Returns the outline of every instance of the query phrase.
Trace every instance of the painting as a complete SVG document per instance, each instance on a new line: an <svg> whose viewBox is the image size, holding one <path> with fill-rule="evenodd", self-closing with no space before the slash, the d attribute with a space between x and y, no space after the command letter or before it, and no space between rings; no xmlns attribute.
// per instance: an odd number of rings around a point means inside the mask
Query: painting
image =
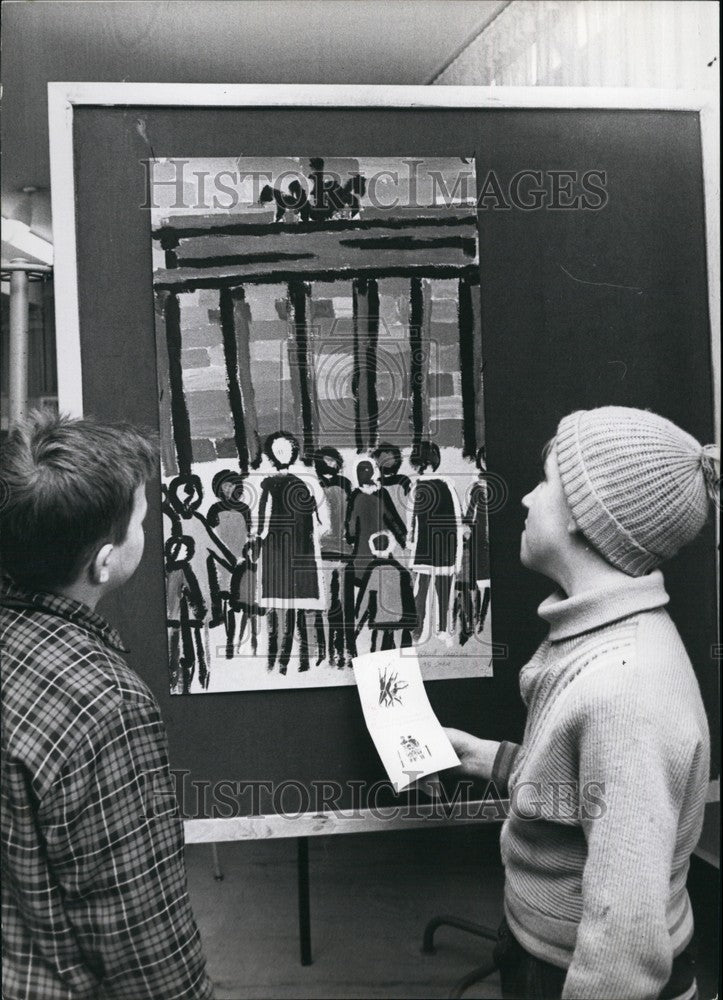
<svg viewBox="0 0 723 1000"><path fill-rule="evenodd" d="M394 648L417 655L425 680L490 675L492 658L488 519L491 483L486 470L481 317L475 171L473 158L320 157L151 160L150 185L170 688L177 694L352 684L355 656Z"/></svg>

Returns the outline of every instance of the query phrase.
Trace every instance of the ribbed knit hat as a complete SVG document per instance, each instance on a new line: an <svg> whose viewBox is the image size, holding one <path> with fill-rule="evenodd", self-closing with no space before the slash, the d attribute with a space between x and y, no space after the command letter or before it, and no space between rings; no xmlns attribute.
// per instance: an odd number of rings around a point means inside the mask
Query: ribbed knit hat
<svg viewBox="0 0 723 1000"><path fill-rule="evenodd" d="M668 420L650 412L631 408L611 406L571 413L560 421L556 438L556 454L564 492L577 527L606 560L631 576L643 575L673 555L696 536L705 522L716 479L713 463L713 448L701 446L693 437Z"/></svg>

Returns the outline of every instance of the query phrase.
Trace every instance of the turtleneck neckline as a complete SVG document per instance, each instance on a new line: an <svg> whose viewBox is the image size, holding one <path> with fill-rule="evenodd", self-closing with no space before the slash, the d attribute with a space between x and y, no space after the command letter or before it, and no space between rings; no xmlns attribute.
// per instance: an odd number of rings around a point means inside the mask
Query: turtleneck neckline
<svg viewBox="0 0 723 1000"><path fill-rule="evenodd" d="M556 591L543 601L538 608L538 615L550 625L549 640L553 642L571 638L640 612L651 610L666 605L669 600L661 570L655 570L646 576L628 578L610 587L599 590L586 591L572 597L567 597L560 591Z"/></svg>

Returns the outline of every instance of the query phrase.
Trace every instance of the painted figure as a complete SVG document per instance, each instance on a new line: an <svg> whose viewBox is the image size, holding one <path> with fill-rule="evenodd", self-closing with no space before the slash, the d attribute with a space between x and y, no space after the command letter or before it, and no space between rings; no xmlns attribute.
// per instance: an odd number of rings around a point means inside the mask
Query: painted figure
<svg viewBox="0 0 723 1000"><path fill-rule="evenodd" d="M490 601L490 570L489 551L488 492L486 482L486 456L484 446L477 450L476 463L479 471L478 478L471 490L470 501L466 514L465 521L471 528L469 551L471 564L470 579L474 581L476 589L475 618L478 633L483 629Z"/></svg>
<svg viewBox="0 0 723 1000"><path fill-rule="evenodd" d="M414 481L410 498L410 534L412 549L412 563L416 576L416 594L417 624L414 635L418 641L425 632L431 631L431 617L427 612L428 594L432 580L437 600L437 633L444 637L448 636L449 609L453 580L461 568L462 548L462 522L460 505L453 483L445 477L436 474L441 461L440 449L434 442L422 441L410 461L419 470L419 477Z"/></svg>
<svg viewBox="0 0 723 1000"><path fill-rule="evenodd" d="M211 599L211 627L222 623L226 629L228 659L233 656L236 643L240 645L243 640L248 622L251 617L252 647L256 650L255 581L255 565L250 558L252 525L251 511L244 499L244 484L247 476L223 469L213 477L212 489L218 500L211 505L206 516L206 525L210 536L216 541L216 550L209 548L206 561ZM236 637L236 618L241 611L238 641Z"/></svg>
<svg viewBox="0 0 723 1000"><path fill-rule="evenodd" d="M406 544L407 530L404 522L399 515L386 489L382 484L378 467L372 459L362 459L357 466L358 488L351 493L346 522L346 537L352 548L352 567L356 585L360 585L365 571L373 556L370 552L369 539L375 533L386 530L390 531L399 546L403 549Z"/></svg>
<svg viewBox="0 0 723 1000"><path fill-rule="evenodd" d="M381 484L378 467L372 459L363 459L358 462L356 471L358 486L351 494L346 519L346 537L352 548L352 553L345 571L345 585L347 624L345 631L348 650L351 657L356 656L356 631L353 626L354 600L355 587L361 586L365 572L373 558L369 545L370 536L380 531L389 530L402 549L406 544L406 528L386 490Z"/></svg>
<svg viewBox="0 0 723 1000"><path fill-rule="evenodd" d="M372 455L379 468L382 486L386 489L402 521L406 524L408 519L408 498L411 488L411 481L409 477L399 473L402 460L400 449L395 445L384 441L374 451Z"/></svg>
<svg viewBox="0 0 723 1000"><path fill-rule="evenodd" d="M168 538L164 546L167 593L167 606L172 689L180 683L182 693L188 693L198 666L198 679L202 688L207 688L209 679L207 659L205 627L206 607L198 581L191 565L195 549L194 539L189 536L181 535Z"/></svg>
<svg viewBox="0 0 723 1000"><path fill-rule="evenodd" d="M264 451L278 472L262 480L258 519L258 535L260 551L260 566L258 576L258 605L268 611L269 640L268 649L268 667L273 670L278 657L281 674L286 672L292 649L295 623L299 633L299 670L308 670L309 664L306 612L325 609L325 601L319 537L327 529L326 509L321 492L316 496L311 483L290 471L299 455L299 444L293 436L283 431L268 436Z"/></svg>
<svg viewBox="0 0 723 1000"><path fill-rule="evenodd" d="M348 479L341 474L343 459L339 451L331 447L322 447L316 454L314 463L319 482L325 496L329 519L328 529L320 539L327 602L328 642L326 646L329 662L341 668L345 666L345 605L350 603L353 608L353 593L345 596L344 589L346 581L344 570L351 552L351 548L346 538L345 527L347 508L351 492L351 485ZM322 612L316 612L316 634L324 636L324 622Z"/></svg>
<svg viewBox="0 0 723 1000"><path fill-rule="evenodd" d="M400 647L411 646L412 631L416 625L416 613L411 574L395 557L395 539L390 531L380 531L370 536L369 541L372 558L364 573L355 608L357 635L366 623L371 631L371 652L376 651L381 636L381 650L396 648L396 634L401 633Z"/></svg>
<svg viewBox="0 0 723 1000"><path fill-rule="evenodd" d="M469 498L464 518L464 535L463 556L461 570L456 582L457 597L455 606L460 622L460 641L462 645L476 632L482 632L488 611L490 599L489 539L487 514L488 500L487 495L485 449L481 446L477 451L476 462L479 473L469 492Z"/></svg>

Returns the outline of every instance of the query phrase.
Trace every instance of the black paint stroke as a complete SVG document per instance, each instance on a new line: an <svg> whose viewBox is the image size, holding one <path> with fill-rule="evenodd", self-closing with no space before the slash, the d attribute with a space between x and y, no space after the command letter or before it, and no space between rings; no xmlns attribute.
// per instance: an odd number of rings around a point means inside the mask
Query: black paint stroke
<svg viewBox="0 0 723 1000"><path fill-rule="evenodd" d="M180 307L177 294L169 293L164 306L164 315L169 365L168 370L171 398L171 414L174 440L180 476L190 475L193 460L190 421L183 386L183 372L181 360L182 340L180 321Z"/></svg>
<svg viewBox="0 0 723 1000"><path fill-rule="evenodd" d="M278 654L279 625L277 609L270 608L267 613L268 646L267 661L269 671L273 670Z"/></svg>
<svg viewBox="0 0 723 1000"><path fill-rule="evenodd" d="M411 427L412 431L412 456L417 456L423 433L423 375L423 324L424 320L423 311L424 298L421 278L413 277L410 283L410 326L409 330L410 350Z"/></svg>
<svg viewBox="0 0 723 1000"><path fill-rule="evenodd" d="M230 289L222 288L220 292L220 317L227 376L228 397L234 429L234 438L242 472L248 472L249 459L242 399L238 376L238 358L235 328L233 295Z"/></svg>
<svg viewBox="0 0 723 1000"><path fill-rule="evenodd" d="M288 293L293 308L296 345L296 359L299 376L302 423L302 433L304 445L304 459L307 463L312 460L315 450L313 418L313 407L310 389L310 355L309 332L307 320L307 286L302 282L294 280L288 283Z"/></svg>
<svg viewBox="0 0 723 1000"><path fill-rule="evenodd" d="M353 362L351 386L351 390L354 406L355 443L357 452L361 453L364 449L364 440L362 432L360 388L361 378L361 370L359 328L359 298L360 292L359 288L360 282L355 280L352 284L353 312Z"/></svg>
<svg viewBox="0 0 723 1000"><path fill-rule="evenodd" d="M293 645L294 633L295 614L294 609L287 609L283 612L284 618L284 630L281 649L280 664L280 674L286 674L288 665L291 655Z"/></svg>
<svg viewBox="0 0 723 1000"><path fill-rule="evenodd" d="M268 252L249 254L235 254L214 256L192 257L181 256L178 260L177 267L193 267L204 268L211 267L236 266L243 267L250 264L275 263L282 263L286 261L303 260L313 260L317 258L316 253Z"/></svg>
<svg viewBox="0 0 723 1000"><path fill-rule="evenodd" d="M463 456L474 458L477 450L476 429L476 381L474 340L476 333L474 326L474 315L470 284L463 279L459 283L458 299L460 372L461 378L463 435Z"/></svg>
<svg viewBox="0 0 723 1000"><path fill-rule="evenodd" d="M155 341L159 406L160 440L161 459L164 472L168 475L175 475L179 472L173 441L173 423L171 409L168 350L166 340L164 306L167 293L157 293L154 298Z"/></svg>
<svg viewBox="0 0 723 1000"><path fill-rule="evenodd" d="M298 609L296 614L297 620L297 626L299 634L299 672L308 671L310 666L309 659L309 647L306 616L306 612L302 609Z"/></svg>
<svg viewBox="0 0 723 1000"><path fill-rule="evenodd" d="M368 266L350 265L346 267L302 270L291 272L287 270L271 271L254 275L242 272L226 275L186 275L182 269L178 271L178 277L172 277L171 273L165 272L155 279L154 286L157 290L186 291L190 292L203 288L221 288L242 285L319 281L330 282L356 278L381 279L392 277L415 278L423 277L444 279L466 277L472 285L479 282L479 267L475 264L445 264L433 265L419 264L380 266Z"/></svg>
<svg viewBox="0 0 723 1000"><path fill-rule="evenodd" d="M250 351L250 325L251 313L246 301L243 287L235 287L232 291L235 307L234 315L240 388L243 404L244 419L250 467L257 468L262 458L261 445L258 432L258 421Z"/></svg>
<svg viewBox="0 0 723 1000"><path fill-rule="evenodd" d="M413 250L446 249L461 250L466 256L474 258L477 252L477 241L475 237L463 237L459 236L418 238L411 236L391 236L363 239L343 239L338 241L338 246L364 250L397 250L402 251Z"/></svg>
<svg viewBox="0 0 723 1000"><path fill-rule="evenodd" d="M411 227L467 227L476 226L477 220L476 213L468 211L463 215L439 215L391 218L344 220L328 220L322 223L242 222L215 224L209 220L205 225L200 223L196 226L182 226L166 225L153 230L152 238L161 242L163 249L174 249L179 240L211 235L256 235L290 233L312 233L342 231L361 231L377 229L405 229Z"/></svg>
<svg viewBox="0 0 723 1000"><path fill-rule="evenodd" d="M367 442L368 449L374 448L378 442L378 425L379 419L377 389L377 356L379 333L379 295L377 282L373 279L366 282L367 292L367 318L366 365L367 400L368 437Z"/></svg>

